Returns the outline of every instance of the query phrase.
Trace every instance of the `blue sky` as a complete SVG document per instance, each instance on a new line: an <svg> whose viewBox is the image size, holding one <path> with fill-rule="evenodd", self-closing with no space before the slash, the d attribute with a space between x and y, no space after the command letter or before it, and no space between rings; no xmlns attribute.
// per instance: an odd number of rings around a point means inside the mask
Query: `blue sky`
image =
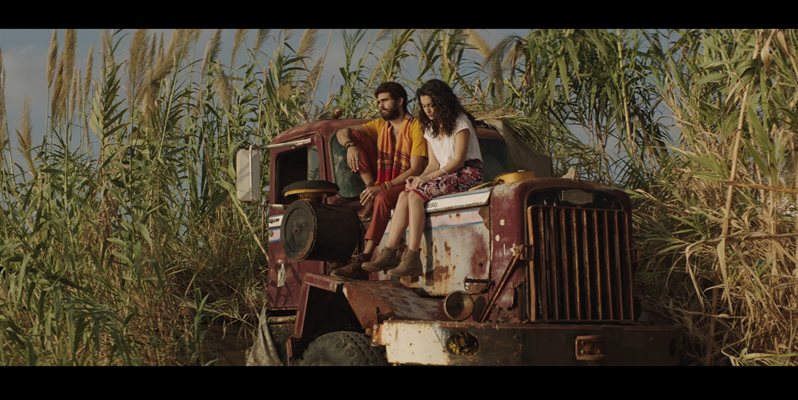
<svg viewBox="0 0 798 400"><path fill-rule="evenodd" d="M19 126L21 110L25 95L31 99L32 111L32 124L34 135L34 146L40 143L45 123L45 114L47 98L47 81L46 77L47 59L52 29L0 30L0 42L6 74L6 86L5 97L8 113L9 131L13 145L16 149L16 136L14 132ZM329 88L331 79L334 87L341 83L338 73L338 68L344 65L342 30L328 30L319 30L314 59L324 51L329 37L330 41L330 48L324 68L322 81L324 88ZM101 30L77 30L76 65L84 70L89 46L94 46L94 70L96 75ZM479 29L478 31L491 47L510 34L524 34L529 31L525 29ZM220 59L225 63L229 62L234 30L223 30ZM127 59L128 46L133 30L128 30L129 35L123 40L117 52L117 59ZM208 29L203 31L196 51L202 53L208 40L214 30ZM247 37L247 45L252 46L254 42L255 30L249 30ZM59 52L63 49L64 30L58 30ZM164 32L165 39L168 43L172 30L149 30L156 33ZM264 51L270 55L273 39L264 44ZM298 42L303 30L293 30L293 40ZM375 36L378 30L369 30L364 43ZM195 58L201 58L204 54L195 54ZM244 52L240 51L238 57L243 57Z"/></svg>

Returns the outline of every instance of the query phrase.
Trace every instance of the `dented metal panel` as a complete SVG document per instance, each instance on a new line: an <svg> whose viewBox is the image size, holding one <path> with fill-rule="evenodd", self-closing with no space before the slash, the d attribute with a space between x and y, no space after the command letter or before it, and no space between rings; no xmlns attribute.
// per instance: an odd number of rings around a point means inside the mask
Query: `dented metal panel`
<svg viewBox="0 0 798 400"><path fill-rule="evenodd" d="M395 281L349 281L343 284L343 293L362 326L368 331L378 323L388 319L407 320L447 320L442 305L442 300L438 299L421 297L414 291Z"/></svg>
<svg viewBox="0 0 798 400"><path fill-rule="evenodd" d="M396 364L446 365L670 365L676 365L679 361L678 347L679 333L677 329L658 326L636 325L548 325L526 324L477 324L471 323L391 320L384 322L374 334L374 344L386 346L387 361Z"/></svg>
<svg viewBox="0 0 798 400"><path fill-rule="evenodd" d="M481 208L468 208L430 214L427 219L420 250L424 273L418 278L402 278L402 282L410 287L423 289L429 296L444 296L454 291L466 289L464 283L466 278L479 279L487 279L490 256L489 242L490 233Z"/></svg>
<svg viewBox="0 0 798 400"><path fill-rule="evenodd" d="M490 242L491 266L488 277L495 283L490 290L496 290L496 283L500 281L504 272L504 267L509 265L515 254L512 249L525 244L525 216L523 207L517 206L524 203L527 191L519 188L522 183L500 185L494 188L491 197ZM488 320L499 322L500 317L498 309L519 309L515 303L519 298L516 293L527 286L524 268L516 268L510 275L507 283L497 298L495 307L496 315L489 316ZM507 318L518 319L523 317L517 313L515 315L502 317L505 323Z"/></svg>

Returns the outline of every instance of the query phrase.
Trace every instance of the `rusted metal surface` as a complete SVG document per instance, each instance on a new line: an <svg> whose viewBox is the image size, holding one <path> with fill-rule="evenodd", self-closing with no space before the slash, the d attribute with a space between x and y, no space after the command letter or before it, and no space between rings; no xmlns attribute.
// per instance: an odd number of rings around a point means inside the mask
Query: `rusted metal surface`
<svg viewBox="0 0 798 400"><path fill-rule="evenodd" d="M622 319L605 315L612 307L604 304L608 301L608 292L621 297L616 300L616 305L629 304L629 297L621 290L607 290L605 286L622 287L631 286L631 281L616 282L616 273L608 274L595 271L595 265L613 268L617 260L624 269L623 258L611 258L606 262L595 262L598 256L612 257L594 249L596 239L616 232L608 232L603 236L600 231L590 231L604 225L594 223L590 214L584 216L573 211L545 214L543 209L529 214L521 205L533 205L534 199L552 194L553 201L546 201L542 203L579 209L587 207L606 209L610 212L631 211L629 199L621 190L593 183L559 178L540 178L496 186L492 191L490 203L491 267L489 274L494 290L511 258L513 246L534 241L537 256L547 260L546 268L518 269L512 273L506 286L497 297L497 309L516 310L519 305L514 302L520 298L528 298L522 318L537 320L540 313L533 310L551 309L550 320L586 320L592 315L591 320ZM627 218L618 221L620 231L631 232L631 222ZM623 315L634 315L633 309L627 309ZM579 206L568 205L567 201L579 202ZM577 247L560 245L578 242ZM625 251L626 247L619 243L619 251ZM562 303L552 304L553 299L558 299ZM563 270L557 266L571 265ZM586 299L593 300L585 304ZM600 312L602 317L595 317Z"/></svg>
<svg viewBox="0 0 798 400"><path fill-rule="evenodd" d="M301 293L298 300L299 306L297 312L293 335L289 339L287 343L287 354L290 359L299 358L309 343L317 337L322 334L339 330L350 330L358 328L358 321L344 296L342 296L343 279L327 275L315 274L305 274L303 278L304 283L301 287Z"/></svg>
<svg viewBox="0 0 798 400"><path fill-rule="evenodd" d="M576 337L575 342L575 356L577 361L600 361L606 358L606 337L603 335L581 335Z"/></svg>
<svg viewBox="0 0 798 400"><path fill-rule="evenodd" d="M533 254L529 262L529 279L533 287L530 292L534 294L529 311L530 319L538 321L633 321L635 313L632 292L632 277L630 243L626 212L621 210L606 210L590 208L541 206L534 205L527 208L528 231L533 233L529 239Z"/></svg>
<svg viewBox="0 0 798 400"><path fill-rule="evenodd" d="M293 262L287 259L282 243L278 241L270 241L268 247L270 258L270 263L267 272L267 295L269 308L281 310L290 309L296 309L299 303L300 289L302 278L309 273L320 274L324 273L324 262L318 261L307 261Z"/></svg>
<svg viewBox="0 0 798 400"><path fill-rule="evenodd" d="M442 304L442 299L420 297L416 292L395 281L350 281L343 284L343 292L359 322L368 331L378 323L388 319L407 320L447 320Z"/></svg>
<svg viewBox="0 0 798 400"><path fill-rule="evenodd" d="M433 212L428 216L420 248L424 274L415 279L403 278L402 282L409 287L422 289L427 294L433 296L444 296L454 291L466 289L465 279L489 279L488 272L490 253L489 243L490 235L480 208L451 209L456 203L450 204L452 199L442 198L440 205L449 211ZM474 196L461 196L462 202L473 204ZM485 191L484 201L479 200L486 203L489 192ZM432 204L433 209L438 205Z"/></svg>
<svg viewBox="0 0 798 400"><path fill-rule="evenodd" d="M446 365L649 365L676 365L679 361L678 347L679 333L678 329L644 325L569 325L509 324L484 324L448 322L389 320L383 323L374 334L374 343L386 346L386 354L389 362L397 364Z"/></svg>
<svg viewBox="0 0 798 400"><path fill-rule="evenodd" d="M525 233L525 208L518 205L525 204L526 195L523 182L513 184L501 185L494 187L491 195L490 206L490 250L491 255L489 277L494 284L487 293L491 296L496 289L496 283L500 281L506 267L514 256L512 249L516 246L526 244ZM527 278L524 273L524 268L516 268L510 275L504 289L500 291L496 301L496 309L518 309L516 302L516 293L521 287L528 291ZM508 321L497 320L498 315L489 317L491 321L504 322Z"/></svg>
<svg viewBox="0 0 798 400"><path fill-rule="evenodd" d="M485 321L492 310L495 304L499 294L504 288L506 286L507 280L514 268L518 263L519 259L527 246L517 246L512 250L516 253L508 265L504 269L504 271L500 280L485 308L478 319L479 322L485 322Z"/></svg>
<svg viewBox="0 0 798 400"><path fill-rule="evenodd" d="M267 296L270 309L283 310L296 310L299 304L300 290L303 277L308 273L317 274L324 274L324 262L318 261L307 261L293 262L287 259L284 249L280 241L270 241L268 245L270 263L267 272Z"/></svg>
<svg viewBox="0 0 798 400"><path fill-rule="evenodd" d="M338 292L339 290L346 281L345 279L340 278L329 275L309 274L305 276L303 280L307 285L328 291L333 292Z"/></svg>

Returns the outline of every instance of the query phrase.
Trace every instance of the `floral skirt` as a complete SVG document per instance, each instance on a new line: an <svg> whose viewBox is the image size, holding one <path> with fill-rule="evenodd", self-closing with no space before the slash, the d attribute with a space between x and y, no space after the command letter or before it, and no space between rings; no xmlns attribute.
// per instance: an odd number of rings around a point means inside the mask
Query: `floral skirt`
<svg viewBox="0 0 798 400"><path fill-rule="evenodd" d="M425 200L425 202L437 197L454 193L466 191L471 188L483 182L482 161L477 159L472 159L465 162L464 167L458 170L426 182L413 191Z"/></svg>

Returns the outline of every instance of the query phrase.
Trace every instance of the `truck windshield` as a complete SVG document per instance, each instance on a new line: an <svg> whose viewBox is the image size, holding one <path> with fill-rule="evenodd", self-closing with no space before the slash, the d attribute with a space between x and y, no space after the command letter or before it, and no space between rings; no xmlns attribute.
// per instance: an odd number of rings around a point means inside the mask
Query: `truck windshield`
<svg viewBox="0 0 798 400"><path fill-rule="evenodd" d="M361 192L365 189L365 185L359 175L351 171L347 165L346 158L346 150L338 141L335 135L332 135L330 142L331 157L333 176L335 182L339 187L339 195L345 198L353 198L358 197Z"/></svg>
<svg viewBox="0 0 798 400"><path fill-rule="evenodd" d="M286 201L282 193L285 187L295 182L306 180L319 180L319 160L317 147L309 146L294 149L290 151L283 152L278 155L276 162L276 169L278 172L276 190L274 193L276 204L285 204Z"/></svg>
<svg viewBox="0 0 798 400"><path fill-rule="evenodd" d="M488 181L494 179L495 177L504 173L511 172L516 170L509 156L506 144L502 141L483 138L479 138L479 142L480 148L483 159L483 167L484 181Z"/></svg>

